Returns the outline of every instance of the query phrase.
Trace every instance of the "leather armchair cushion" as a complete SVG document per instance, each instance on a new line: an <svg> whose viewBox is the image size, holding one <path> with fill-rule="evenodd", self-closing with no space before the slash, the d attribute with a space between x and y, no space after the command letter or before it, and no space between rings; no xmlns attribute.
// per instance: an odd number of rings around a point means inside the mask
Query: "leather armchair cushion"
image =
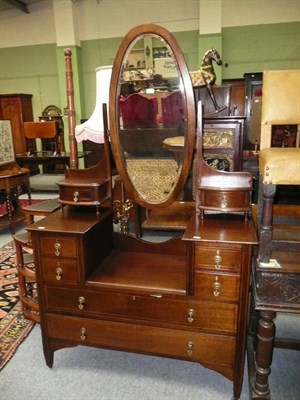
<svg viewBox="0 0 300 400"><path fill-rule="evenodd" d="M263 71L263 86L262 109L262 125L267 124L275 125L278 124L300 124L300 98L299 94L300 86L300 72L299 68L294 70Z"/></svg>
<svg viewBox="0 0 300 400"><path fill-rule="evenodd" d="M267 148L260 151L259 156L259 169L263 179L264 184L300 185L300 148Z"/></svg>

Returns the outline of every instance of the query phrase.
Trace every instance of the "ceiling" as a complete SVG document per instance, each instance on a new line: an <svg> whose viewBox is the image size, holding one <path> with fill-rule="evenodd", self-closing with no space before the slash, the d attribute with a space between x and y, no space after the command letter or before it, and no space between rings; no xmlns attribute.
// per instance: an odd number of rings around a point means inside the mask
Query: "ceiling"
<svg viewBox="0 0 300 400"><path fill-rule="evenodd" d="M31 12L30 7L31 9L30 5L44 1L45 0L0 0L0 12L7 10L16 9L23 13L27 13L29 14Z"/></svg>

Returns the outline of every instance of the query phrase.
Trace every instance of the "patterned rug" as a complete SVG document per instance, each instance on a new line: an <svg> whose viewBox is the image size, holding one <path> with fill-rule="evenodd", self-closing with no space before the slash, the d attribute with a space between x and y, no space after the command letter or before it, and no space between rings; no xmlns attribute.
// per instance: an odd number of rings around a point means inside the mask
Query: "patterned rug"
<svg viewBox="0 0 300 400"><path fill-rule="evenodd" d="M17 270L15 266L15 250L13 241L0 248L0 370L4 367L11 358L20 344L27 336L33 327L34 323L28 320L24 319L22 315L18 292L18 285Z"/></svg>
<svg viewBox="0 0 300 400"><path fill-rule="evenodd" d="M164 199L169 195L177 181L181 170L177 163L174 159L127 159L126 162L129 176L140 196L149 201L160 201Z"/></svg>

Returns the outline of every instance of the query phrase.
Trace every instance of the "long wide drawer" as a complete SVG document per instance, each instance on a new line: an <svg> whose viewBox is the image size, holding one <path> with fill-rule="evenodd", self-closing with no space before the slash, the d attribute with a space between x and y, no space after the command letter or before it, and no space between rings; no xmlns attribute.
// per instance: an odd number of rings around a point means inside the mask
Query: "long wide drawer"
<svg viewBox="0 0 300 400"><path fill-rule="evenodd" d="M236 341L234 337L219 335L202 334L190 331L186 331L142 325L115 322L50 314L47 314L47 327L49 337L56 340L67 341L73 344L81 344L130 351L135 351L144 353L184 359L200 362L222 373L232 380L234 366Z"/></svg>
<svg viewBox="0 0 300 400"><path fill-rule="evenodd" d="M157 322L167 324L181 324L188 327L217 332L235 333L237 325L237 305L233 304L212 302L207 301L203 302L192 298L186 299L176 299L168 297L159 297L132 295L121 293L65 288L53 287L47 286L45 290L47 307L48 311L66 312L92 316L96 315L111 318L133 318L137 320L144 320Z"/></svg>

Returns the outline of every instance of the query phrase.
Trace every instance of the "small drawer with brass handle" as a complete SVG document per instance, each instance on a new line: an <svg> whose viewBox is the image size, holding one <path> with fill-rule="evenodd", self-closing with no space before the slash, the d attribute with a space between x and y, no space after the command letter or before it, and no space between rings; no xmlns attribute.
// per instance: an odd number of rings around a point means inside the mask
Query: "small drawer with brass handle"
<svg viewBox="0 0 300 400"><path fill-rule="evenodd" d="M44 234L46 235L41 235L40 240L41 255L45 256L54 257L78 258L78 246L77 241L75 235L56 235Z"/></svg>
<svg viewBox="0 0 300 400"><path fill-rule="evenodd" d="M216 301L214 300L223 301L238 301L239 297L240 280L238 275L221 274L215 275L216 274L200 273L195 273L195 278L194 295L203 300Z"/></svg>
<svg viewBox="0 0 300 400"><path fill-rule="evenodd" d="M221 244L215 245L216 244L210 245L201 243L197 243L195 246L195 258L194 264L196 269L222 270L223 271L239 271L241 267L242 260L241 256L242 252L242 246L233 244L233 245L226 244L226 247Z"/></svg>
<svg viewBox="0 0 300 400"><path fill-rule="evenodd" d="M43 280L46 282L54 282L58 285L66 284L79 284L79 275L78 262L77 260L61 259L55 259L48 257L46 257L41 260L41 267Z"/></svg>

